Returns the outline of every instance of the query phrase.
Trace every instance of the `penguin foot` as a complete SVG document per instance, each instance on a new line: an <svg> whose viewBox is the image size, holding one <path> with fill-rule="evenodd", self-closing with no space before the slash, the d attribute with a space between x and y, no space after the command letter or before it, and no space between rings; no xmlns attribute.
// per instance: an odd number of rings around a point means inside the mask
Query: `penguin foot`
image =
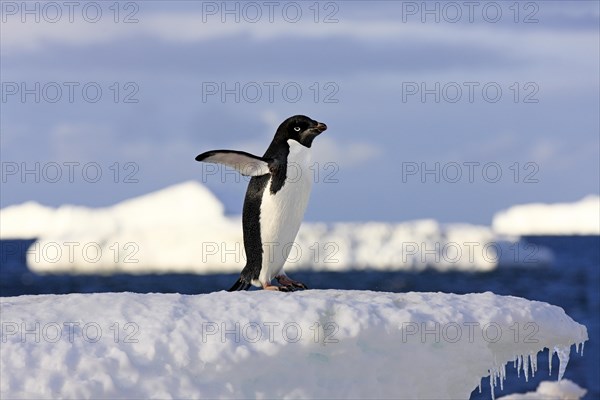
<svg viewBox="0 0 600 400"><path fill-rule="evenodd" d="M280 286L270 285L262 288L265 290L270 290L284 292L293 292L299 289L295 288L297 287L289 286Z"/></svg>
<svg viewBox="0 0 600 400"><path fill-rule="evenodd" d="M279 290L284 291L294 291L300 289L307 289L306 285L300 282L290 279L288 276L284 275L280 275L275 277L275 278L281 286ZM282 290L282 288L288 289L286 290Z"/></svg>
<svg viewBox="0 0 600 400"><path fill-rule="evenodd" d="M280 287L279 286L271 285L263 285L263 290L269 290L276 291L280 291Z"/></svg>
<svg viewBox="0 0 600 400"><path fill-rule="evenodd" d="M263 284L263 290L269 290L285 292L293 292L298 290L307 289L306 285L300 282L291 279L285 275L280 275L275 277L279 284L279 286L268 284Z"/></svg>
<svg viewBox="0 0 600 400"><path fill-rule="evenodd" d="M268 285L264 285L263 288L264 290L268 290L286 292L292 292L297 290L295 287L291 286L282 286Z"/></svg>

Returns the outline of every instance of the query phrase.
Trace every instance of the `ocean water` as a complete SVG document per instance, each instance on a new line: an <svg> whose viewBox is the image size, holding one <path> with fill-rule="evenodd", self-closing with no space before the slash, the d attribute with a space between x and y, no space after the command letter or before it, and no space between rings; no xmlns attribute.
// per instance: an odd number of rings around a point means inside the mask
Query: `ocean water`
<svg viewBox="0 0 600 400"><path fill-rule="evenodd" d="M552 267L534 268L529 266L500 269L484 273L444 272L428 271L418 273L366 271L332 272L296 272L289 275L315 289L349 289L400 292L416 291L449 292L458 294L489 291L502 295L512 295L546 302L562 307L574 320L587 326L590 341L586 342L583 358L572 349L565 376L588 390L587 399L599 399L600 393L600 236L540 237L526 237L527 242L550 248L556 257ZM27 241L0 241L0 296L16 296L26 294L51 294L130 291L143 293L152 292L196 294L227 289L238 278L236 274L197 275L189 274L81 276L73 275L37 275L27 270L24 251L15 253L14 248L25 249ZM558 357L553 357L552 376L548 376L548 356L547 351L538 355L538 372L526 382L522 373L518 378L516 370L509 363L504 389L496 388L496 396L535 390L540 380L557 379ZM483 379L481 395L477 389L472 393L471 399L490 399L489 380Z"/></svg>

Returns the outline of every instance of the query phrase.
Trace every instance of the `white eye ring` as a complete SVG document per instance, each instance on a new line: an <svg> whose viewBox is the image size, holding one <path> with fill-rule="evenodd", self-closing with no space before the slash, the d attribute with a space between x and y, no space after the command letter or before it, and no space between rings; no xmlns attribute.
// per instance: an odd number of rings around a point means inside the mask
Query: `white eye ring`
<svg viewBox="0 0 600 400"><path fill-rule="evenodd" d="M297 133L298 132L301 130L300 127L294 127L294 129Z"/></svg>

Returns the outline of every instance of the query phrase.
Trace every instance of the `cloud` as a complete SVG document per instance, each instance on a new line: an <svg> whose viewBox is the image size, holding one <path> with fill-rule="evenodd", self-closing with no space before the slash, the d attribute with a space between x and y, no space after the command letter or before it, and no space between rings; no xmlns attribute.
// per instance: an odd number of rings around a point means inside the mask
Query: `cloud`
<svg viewBox="0 0 600 400"><path fill-rule="evenodd" d="M357 167L365 164L375 159L383 153L382 149L378 146L374 144L365 142L349 142L328 137L319 137L313 145L314 149L313 160L321 164L329 162L333 162L341 167L348 168Z"/></svg>
<svg viewBox="0 0 600 400"><path fill-rule="evenodd" d="M560 158L559 154L562 147L557 141L553 140L542 140L535 144L532 149L531 152L532 159L539 161L541 163L546 163L552 161L556 162Z"/></svg>
<svg viewBox="0 0 600 400"><path fill-rule="evenodd" d="M577 168L578 165L584 165L591 160L594 164L598 164L598 139L585 140L581 142L560 138L549 138L541 139L535 142L529 151L530 159L540 164L542 169L552 171L567 171ZM575 137L579 135L564 135L567 137Z"/></svg>
<svg viewBox="0 0 600 400"><path fill-rule="evenodd" d="M361 19L357 16L352 18L340 18L339 23L315 23L306 17L297 23L289 23L280 19L274 22L244 23L223 23L218 19L210 19L204 23L202 12L150 12L139 16L139 22L132 24L115 23L109 18L104 18L95 24L78 19L71 23L64 17L56 23L21 23L17 16L10 16L2 28L2 53L12 53L38 51L51 44L77 46L113 43L142 38L174 44L189 44L218 39L247 38L258 42L283 38L318 39L346 38L379 46L384 43L401 40L406 43L427 43L441 45L483 46L527 57L551 56L564 57L565 53L557 54L556 47L564 48L570 53L583 51L598 42L597 30L572 30L556 29L552 26L540 25L534 30L515 29L515 27L492 24L439 24L403 23L399 16L379 18Z"/></svg>

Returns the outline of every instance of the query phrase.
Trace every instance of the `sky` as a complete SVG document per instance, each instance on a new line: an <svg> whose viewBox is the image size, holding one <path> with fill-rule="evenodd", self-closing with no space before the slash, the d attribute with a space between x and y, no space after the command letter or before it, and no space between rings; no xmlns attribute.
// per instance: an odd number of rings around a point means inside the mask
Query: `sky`
<svg viewBox="0 0 600 400"><path fill-rule="evenodd" d="M247 180L223 169L213 170L193 159L198 154L211 149L237 149L263 155L279 123L291 115L304 114L329 126L314 142L313 189L305 220L316 221L404 221L431 217L442 222L490 223L494 213L515 204L538 202L570 202L600 191L600 61L599 3L594 1L450 2L377 1L269 2L132 1L114 2L2 2L0 12L0 80L2 84L0 107L1 208L31 200L47 205L76 204L97 207L106 206L187 180L201 181L219 197L229 214L240 214Z"/></svg>

